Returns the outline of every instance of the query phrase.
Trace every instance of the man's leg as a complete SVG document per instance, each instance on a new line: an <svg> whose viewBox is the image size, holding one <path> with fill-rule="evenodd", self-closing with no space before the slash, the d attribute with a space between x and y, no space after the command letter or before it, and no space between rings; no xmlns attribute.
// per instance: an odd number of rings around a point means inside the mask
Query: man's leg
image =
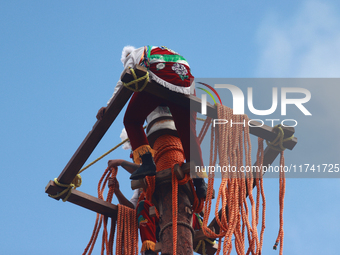
<svg viewBox="0 0 340 255"><path fill-rule="evenodd" d="M142 245L141 252L145 252L147 254L154 254L151 252L155 250L156 236L156 218L154 217L150 217L149 214L149 208L152 206L150 202L146 200L142 201L140 201L137 207L137 216L141 239L142 241Z"/></svg>
<svg viewBox="0 0 340 255"><path fill-rule="evenodd" d="M161 102L160 98L154 96L146 92L135 92L132 96L126 110L123 122L127 132L133 150L135 150L139 147L143 145L148 145L148 141L143 129L143 125L147 117Z"/></svg>
<svg viewBox="0 0 340 255"><path fill-rule="evenodd" d="M126 111L124 118L124 123L133 151L133 159L136 164L142 164L129 178L134 180L142 178L146 176L151 176L156 174L156 167L152 157L153 151L149 145L147 138L143 129L143 124L148 115L160 104L161 99L150 94L142 91L143 92L135 92L132 97Z"/></svg>

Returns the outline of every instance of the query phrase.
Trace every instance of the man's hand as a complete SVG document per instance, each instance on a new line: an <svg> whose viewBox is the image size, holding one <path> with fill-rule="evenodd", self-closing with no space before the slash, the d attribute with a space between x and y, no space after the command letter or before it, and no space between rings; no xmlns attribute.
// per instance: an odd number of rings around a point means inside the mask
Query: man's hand
<svg viewBox="0 0 340 255"><path fill-rule="evenodd" d="M124 205L132 209L134 209L135 208L133 204L128 200L126 198L122 193L119 188L119 183L117 179L115 178L109 177L108 182L108 184L109 188L113 186L114 186L114 193L118 200L120 204Z"/></svg>
<svg viewBox="0 0 340 255"><path fill-rule="evenodd" d="M97 119L100 120L103 118L106 108L107 107L104 107L100 108L96 116Z"/></svg>
<svg viewBox="0 0 340 255"><path fill-rule="evenodd" d="M118 190L119 192L119 183L117 179L115 178L110 177L108 181L108 186L109 188L113 186L114 186L114 191L116 194Z"/></svg>
<svg viewBox="0 0 340 255"><path fill-rule="evenodd" d="M108 163L108 168L112 168L116 167L121 166L124 160L120 159L116 159L114 160L109 160Z"/></svg>

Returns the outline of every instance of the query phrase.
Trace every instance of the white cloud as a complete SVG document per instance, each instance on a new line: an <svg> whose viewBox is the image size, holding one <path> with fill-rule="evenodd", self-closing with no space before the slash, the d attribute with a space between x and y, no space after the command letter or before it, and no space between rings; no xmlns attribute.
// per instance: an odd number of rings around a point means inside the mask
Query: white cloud
<svg viewBox="0 0 340 255"><path fill-rule="evenodd" d="M273 77L324 78L340 78L340 20L337 9L330 3L318 1L305 1L299 9L293 10L292 15L288 17L283 17L280 13L270 12L264 19L257 32L257 39L259 44L260 50L258 65L255 74L258 77ZM327 123L336 126L340 126L340 119L336 117L340 107L339 99L340 87L330 83L321 81L322 84L316 82L307 89L313 90L312 99L314 106L318 109L323 111L322 114L316 116L319 123ZM324 127L320 125L318 131ZM340 139L340 135L336 135Z"/></svg>
<svg viewBox="0 0 340 255"><path fill-rule="evenodd" d="M288 18L281 17L278 13L272 12L266 16L259 29L257 35L261 53L258 67L256 71L256 76L265 77L340 77L340 20L335 12L335 8L330 4L317 1L307 1Z"/></svg>

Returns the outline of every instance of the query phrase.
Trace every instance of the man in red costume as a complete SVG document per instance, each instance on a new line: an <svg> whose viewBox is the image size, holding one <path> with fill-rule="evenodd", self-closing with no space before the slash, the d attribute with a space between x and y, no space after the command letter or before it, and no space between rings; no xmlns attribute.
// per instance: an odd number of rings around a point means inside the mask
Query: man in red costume
<svg viewBox="0 0 340 255"><path fill-rule="evenodd" d="M130 179L138 179L156 174L156 168L152 156L153 151L149 145L148 141L143 129L143 125L148 115L158 106L167 106L171 113L180 139L182 143L185 156L187 162L193 160L198 166L203 166L203 162L199 142L196 135L196 112L190 110L190 106L185 107L181 107L171 101L157 97L144 91L139 92L134 92L127 108L124 118L124 124L132 146L134 162L142 165L131 175ZM193 82L194 78L191 73L189 65L185 58L173 51L163 46L159 47L151 46L147 46L136 49L131 46L126 46L123 50L121 60L125 69L139 64L147 68L151 79L155 81L160 85L178 93L189 95L195 93ZM206 187L203 179L197 177L194 181L198 198L205 197ZM119 88L123 85L122 81L118 81L112 99ZM190 158L192 154L195 158ZM190 148L190 140L192 144Z"/></svg>

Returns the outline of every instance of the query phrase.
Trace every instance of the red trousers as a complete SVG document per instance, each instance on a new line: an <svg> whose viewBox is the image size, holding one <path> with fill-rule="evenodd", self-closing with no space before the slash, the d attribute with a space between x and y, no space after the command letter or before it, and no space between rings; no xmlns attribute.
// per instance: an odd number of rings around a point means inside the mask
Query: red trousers
<svg viewBox="0 0 340 255"><path fill-rule="evenodd" d="M150 217L149 214L149 209L152 205L149 201L145 200L143 200L138 203L137 210L137 214L138 226L140 230L140 234L142 242L147 241L151 241L156 244L156 217Z"/></svg>
<svg viewBox="0 0 340 255"><path fill-rule="evenodd" d="M133 150L134 150L143 145L148 145L148 141L143 129L143 125L148 115L158 106L168 106L173 117L178 134L183 146L186 161L194 160L196 165L203 165L202 155L200 145L196 133L196 117L197 113L193 111L190 111L190 105L184 108L170 101L155 96L144 91L139 92L135 92L132 96L127 108L124 118L124 125L128 135ZM191 140L191 146L189 145Z"/></svg>

